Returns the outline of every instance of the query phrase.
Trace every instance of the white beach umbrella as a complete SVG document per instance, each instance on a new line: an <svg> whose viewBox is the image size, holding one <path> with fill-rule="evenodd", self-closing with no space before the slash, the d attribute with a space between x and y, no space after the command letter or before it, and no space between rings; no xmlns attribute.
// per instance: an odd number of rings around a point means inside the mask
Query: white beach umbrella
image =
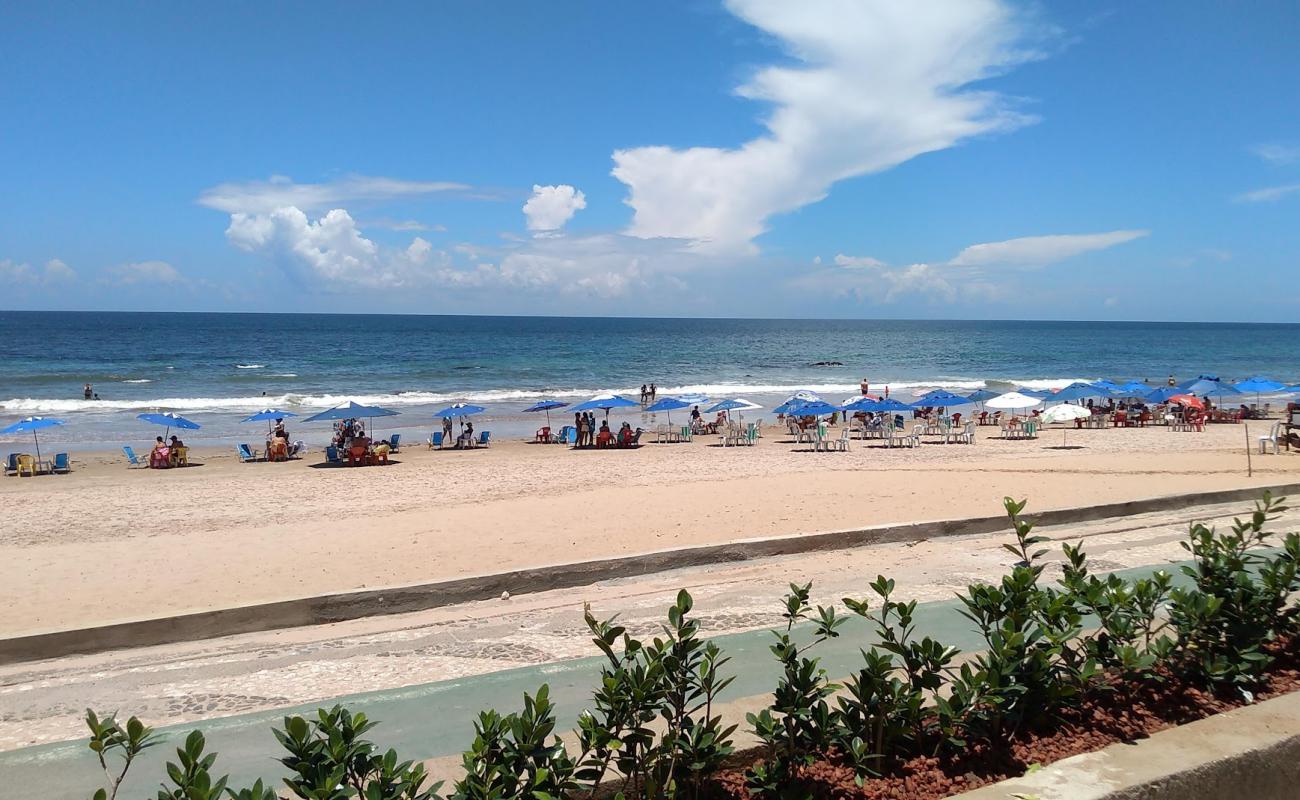
<svg viewBox="0 0 1300 800"><path fill-rule="evenodd" d="M989 408L1013 410L1032 408L1041 404L1043 400L1017 392L1012 391L985 401L985 406Z"/></svg>
<svg viewBox="0 0 1300 800"><path fill-rule="evenodd" d="M1039 419L1045 423L1055 423L1059 422L1066 423L1092 416L1091 411L1085 407L1066 403L1050 407L1040 415ZM1065 445L1065 434L1068 430L1068 427L1063 430L1063 448Z"/></svg>

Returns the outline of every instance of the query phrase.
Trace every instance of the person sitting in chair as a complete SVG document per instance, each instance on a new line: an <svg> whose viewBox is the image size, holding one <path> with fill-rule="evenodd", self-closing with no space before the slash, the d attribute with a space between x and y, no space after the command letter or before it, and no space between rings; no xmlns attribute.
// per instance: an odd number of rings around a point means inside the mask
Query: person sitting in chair
<svg viewBox="0 0 1300 800"><path fill-rule="evenodd" d="M602 448L609 447L613 439L613 435L609 427L607 420L601 422L598 435L596 439L596 446Z"/></svg>
<svg viewBox="0 0 1300 800"><path fill-rule="evenodd" d="M170 466L170 449L165 442L162 436L158 436L154 445L150 453L149 460L150 466L154 468L166 468Z"/></svg>

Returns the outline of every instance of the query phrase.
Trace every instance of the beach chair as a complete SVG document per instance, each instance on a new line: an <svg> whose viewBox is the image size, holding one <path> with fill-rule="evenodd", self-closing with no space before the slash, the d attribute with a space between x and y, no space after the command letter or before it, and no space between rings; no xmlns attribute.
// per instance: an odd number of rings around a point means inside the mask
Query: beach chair
<svg viewBox="0 0 1300 800"><path fill-rule="evenodd" d="M1269 452L1279 454L1279 443L1283 436L1284 423L1278 422L1273 425L1268 435L1258 437L1259 451L1262 455Z"/></svg>
<svg viewBox="0 0 1300 800"><path fill-rule="evenodd" d="M490 447L490 431L485 430L480 432L479 438L474 444L475 447Z"/></svg>
<svg viewBox="0 0 1300 800"><path fill-rule="evenodd" d="M248 444L238 444L237 451L238 458L241 463L252 462L259 460L259 451L252 450Z"/></svg>
<svg viewBox="0 0 1300 800"><path fill-rule="evenodd" d="M847 427L841 429L839 437L828 441L827 448L828 451L833 449L842 452L847 452L850 448L850 431Z"/></svg>
<svg viewBox="0 0 1300 800"><path fill-rule="evenodd" d="M177 447L172 449L172 460L173 466L189 466L188 457L188 447Z"/></svg>
<svg viewBox="0 0 1300 800"><path fill-rule="evenodd" d="M37 465L34 457L28 454L20 454L17 458L17 462L16 473L19 478L25 474L30 477L35 477L37 473Z"/></svg>
<svg viewBox="0 0 1300 800"><path fill-rule="evenodd" d="M398 452L401 435L399 432L391 435L389 439L388 438L389 451L394 453Z"/></svg>
<svg viewBox="0 0 1300 800"><path fill-rule="evenodd" d="M51 473L68 473L71 471L69 453L59 453L55 455L51 468Z"/></svg>
<svg viewBox="0 0 1300 800"><path fill-rule="evenodd" d="M341 459L339 453L338 448L333 445L329 445L325 449L326 458L328 463L340 463Z"/></svg>
<svg viewBox="0 0 1300 800"><path fill-rule="evenodd" d="M443 449L444 445L444 435L442 431L435 431L429 436L428 445L429 449Z"/></svg>
<svg viewBox="0 0 1300 800"><path fill-rule="evenodd" d="M5 471L6 475L12 474L16 474L17 470L17 463L18 453L10 453L5 464Z"/></svg>
<svg viewBox="0 0 1300 800"><path fill-rule="evenodd" d="M137 457L131 446L123 446L122 449L128 460L129 468L148 468L148 463Z"/></svg>

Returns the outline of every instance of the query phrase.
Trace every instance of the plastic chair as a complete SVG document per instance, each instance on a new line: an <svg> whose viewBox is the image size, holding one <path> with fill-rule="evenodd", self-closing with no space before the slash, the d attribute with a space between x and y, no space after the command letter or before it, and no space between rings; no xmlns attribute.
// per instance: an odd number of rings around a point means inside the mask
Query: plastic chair
<svg viewBox="0 0 1300 800"><path fill-rule="evenodd" d="M326 458L328 463L339 463L341 460L339 456L338 448L332 445L328 445L325 449Z"/></svg>
<svg viewBox="0 0 1300 800"><path fill-rule="evenodd" d="M391 435L388 441L390 452L398 452L401 435L399 432Z"/></svg>
<svg viewBox="0 0 1300 800"><path fill-rule="evenodd" d="M431 434L428 443L429 449L442 449L444 445L444 435L442 431L436 431Z"/></svg>
<svg viewBox="0 0 1300 800"><path fill-rule="evenodd" d="M5 468L6 474L17 472L17 462L18 454L14 453L10 453L6 462Z"/></svg>
<svg viewBox="0 0 1300 800"><path fill-rule="evenodd" d="M131 446L123 446L122 450L128 459L129 467L136 468L147 468L148 464L141 459L137 457Z"/></svg>
<svg viewBox="0 0 1300 800"><path fill-rule="evenodd" d="M237 451L240 462L250 462L257 461L259 456L258 451L252 450L248 444L238 444Z"/></svg>
<svg viewBox="0 0 1300 800"><path fill-rule="evenodd" d="M69 473L71 470L70 465L70 461L68 453L57 453L54 458L51 469L52 473Z"/></svg>
<svg viewBox="0 0 1300 800"><path fill-rule="evenodd" d="M21 477L25 474L30 477L35 477L36 473L36 462L33 456L26 454L20 454L17 458L17 476Z"/></svg>
<svg viewBox="0 0 1300 800"><path fill-rule="evenodd" d="M480 432L479 438L475 444L478 447L490 447L490 431L485 430Z"/></svg>

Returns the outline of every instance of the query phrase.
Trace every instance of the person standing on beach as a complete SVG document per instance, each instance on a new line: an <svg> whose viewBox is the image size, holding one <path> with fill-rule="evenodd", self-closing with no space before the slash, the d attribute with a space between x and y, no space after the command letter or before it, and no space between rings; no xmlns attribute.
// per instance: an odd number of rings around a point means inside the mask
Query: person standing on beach
<svg viewBox="0 0 1300 800"><path fill-rule="evenodd" d="M647 399L649 396L649 392L646 384L642 384L640 391L640 400L642 405L647 405Z"/></svg>
<svg viewBox="0 0 1300 800"><path fill-rule="evenodd" d="M452 438L452 422L450 417L443 417L443 439L444 443L450 442Z"/></svg>
<svg viewBox="0 0 1300 800"><path fill-rule="evenodd" d="M655 402L657 395L657 389L655 383L650 383L649 388L650 402Z"/></svg>
<svg viewBox="0 0 1300 800"><path fill-rule="evenodd" d="M862 396L867 396L869 393L869 382L867 378L863 377L860 383L860 391Z"/></svg>

